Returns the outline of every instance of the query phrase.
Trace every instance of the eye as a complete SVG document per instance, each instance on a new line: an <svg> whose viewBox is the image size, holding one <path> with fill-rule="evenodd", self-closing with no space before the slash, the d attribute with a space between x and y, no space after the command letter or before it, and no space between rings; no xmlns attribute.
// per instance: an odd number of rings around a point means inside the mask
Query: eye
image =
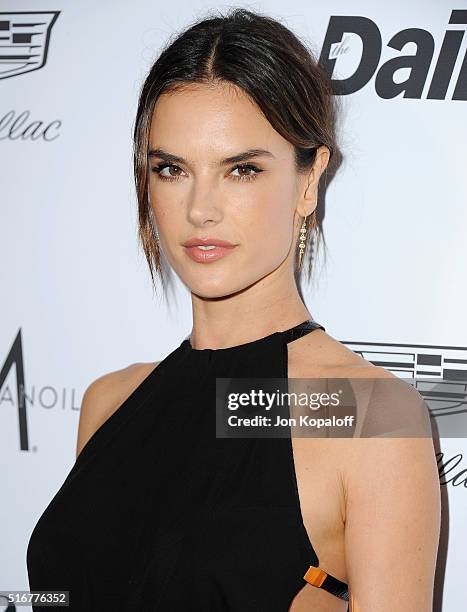
<svg viewBox="0 0 467 612"><path fill-rule="evenodd" d="M160 180L172 182L180 179L182 171L180 167L173 164L165 163L161 163L152 168L152 172L156 173ZM234 180L247 181L254 180L263 170L252 164L239 164L233 168L232 172L240 171L240 175L232 175ZM168 173L164 173L162 172L167 169Z"/></svg>
<svg viewBox="0 0 467 612"><path fill-rule="evenodd" d="M168 168L169 172L173 169L182 172L181 168L173 164L166 163L162 163L151 169L155 173L156 173L161 180L168 181L172 182L173 181L179 180L180 174L176 173L175 175L171 174L167 175L168 174L162 174L162 171Z"/></svg>
<svg viewBox="0 0 467 612"><path fill-rule="evenodd" d="M239 170L242 172L246 170L255 172L252 174L246 174L234 175L234 179L237 180L247 181L256 179L259 174L264 171L251 164L238 164L232 171Z"/></svg>

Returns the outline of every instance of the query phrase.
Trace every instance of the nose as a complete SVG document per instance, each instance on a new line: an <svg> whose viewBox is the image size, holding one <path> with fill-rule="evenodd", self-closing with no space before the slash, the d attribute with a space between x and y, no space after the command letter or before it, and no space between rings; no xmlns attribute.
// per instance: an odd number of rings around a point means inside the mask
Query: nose
<svg viewBox="0 0 467 612"><path fill-rule="evenodd" d="M187 218L189 222L195 226L201 227L206 225L219 223L222 220L223 214L221 207L219 195L210 182L206 179L198 179L194 181L188 197L187 212Z"/></svg>

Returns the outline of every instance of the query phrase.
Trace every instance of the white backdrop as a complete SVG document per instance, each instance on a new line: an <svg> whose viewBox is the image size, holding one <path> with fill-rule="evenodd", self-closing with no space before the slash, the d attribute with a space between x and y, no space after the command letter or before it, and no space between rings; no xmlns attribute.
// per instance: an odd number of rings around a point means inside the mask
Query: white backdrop
<svg viewBox="0 0 467 612"><path fill-rule="evenodd" d="M25 550L34 525L74 463L79 407L85 387L98 376L137 361L161 361L192 328L189 294L177 282L167 300L153 297L145 261L136 241L136 202L132 180L131 137L139 87L161 44L209 9L227 7L230 3L132 1L61 1L0 0L0 159L1 237L0 410L2 503L0 507L0 590L28 590ZM467 48L465 3L442 0L395 0L390 4L365 0L317 2L271 0L238 5L278 17L314 47L319 58L332 19L366 18L367 33L382 40L381 57L368 56L358 34L346 30L326 56L336 57L333 79L349 78L360 66L376 62L371 78L353 93L341 96L343 106L339 140L344 163L327 190L324 226L329 255L303 293L313 317L334 337L405 377L419 374L427 362L436 379L454 367L464 378L467 371L466 209L467 65L462 68ZM467 470L465 427L456 438L441 438L440 460L443 501L443 528L436 585L435 611L458 612L466 608L463 568L466 564ZM404 98L404 85L394 98L387 83L376 80L376 75L390 59L412 56L413 66L394 73L394 83L418 82L420 92ZM434 100L429 91L435 75L434 84L445 83L446 93ZM446 44L460 42L459 51L449 60ZM20 62L7 57L23 53L35 56ZM25 22L46 24L19 28L15 24ZM30 16L18 11L57 13Z"/></svg>

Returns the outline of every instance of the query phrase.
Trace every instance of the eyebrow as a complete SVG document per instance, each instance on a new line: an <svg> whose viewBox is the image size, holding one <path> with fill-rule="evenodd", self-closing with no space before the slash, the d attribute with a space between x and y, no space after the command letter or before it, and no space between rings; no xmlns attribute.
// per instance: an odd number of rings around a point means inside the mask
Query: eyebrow
<svg viewBox="0 0 467 612"><path fill-rule="evenodd" d="M270 151L263 149L257 148L255 149L251 149L223 159L219 161L219 166L223 166L246 161L254 157L263 157L276 158ZM148 157L157 157L169 163L176 163L187 164L188 162L183 158L167 152L160 148L149 150Z"/></svg>

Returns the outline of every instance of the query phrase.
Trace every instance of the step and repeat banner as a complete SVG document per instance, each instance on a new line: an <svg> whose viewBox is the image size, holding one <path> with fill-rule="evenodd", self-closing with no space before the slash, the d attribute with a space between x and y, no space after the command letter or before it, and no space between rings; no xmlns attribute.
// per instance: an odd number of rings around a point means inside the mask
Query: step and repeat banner
<svg viewBox="0 0 467 612"><path fill-rule="evenodd" d="M191 1L175 5L147 0L123 1L0 0L0 186L1 214L0 429L1 435L0 590L27 590L26 550L31 530L74 464L80 403L86 386L97 377L136 362L162 360L191 330L191 302L187 290L174 277L166 294L152 292L149 274L137 240L137 212L132 173L132 132L139 89L148 69L167 40L207 12L226 11L232 4ZM328 257L320 257L312 282L302 284L303 296L314 318L326 327L328 333L368 360L404 378L426 378L436 383L436 393L418 386L428 403L440 439L436 441L443 509L442 530L437 567L434 611L455 612L466 609L464 569L467 562L467 305L466 272L467 250L467 35L467 5L445 0L395 0L390 4L366 0L284 3L269 1L237 5L278 17L312 47L332 78L335 94L340 97L339 141L342 163L327 187L323 223Z"/></svg>

